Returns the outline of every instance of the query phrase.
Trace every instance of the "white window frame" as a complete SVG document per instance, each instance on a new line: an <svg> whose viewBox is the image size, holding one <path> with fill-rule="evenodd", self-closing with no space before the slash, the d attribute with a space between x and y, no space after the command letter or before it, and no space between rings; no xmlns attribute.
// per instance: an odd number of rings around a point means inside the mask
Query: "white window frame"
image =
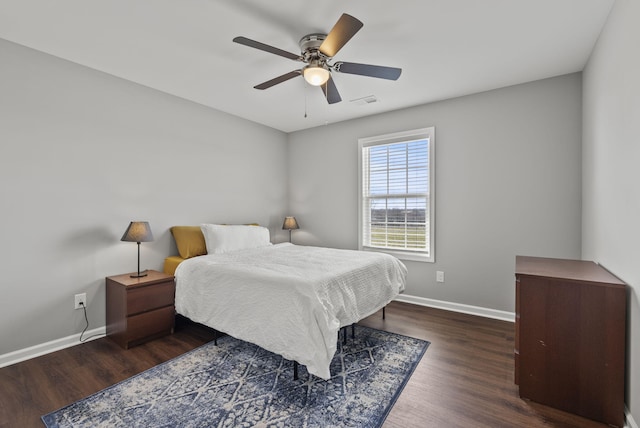
<svg viewBox="0 0 640 428"><path fill-rule="evenodd" d="M358 224L359 228L358 237L360 250L384 252L395 256L403 260L435 263L435 127L427 127L418 129L358 139ZM365 235L364 228L370 219L364 217L370 213L365 213L364 206L365 198L364 191L365 177L363 153L366 147L413 141L423 139L428 139L428 160L427 164L428 170L428 207L426 236L428 240L428 248L423 251L418 251L372 247L364 244Z"/></svg>

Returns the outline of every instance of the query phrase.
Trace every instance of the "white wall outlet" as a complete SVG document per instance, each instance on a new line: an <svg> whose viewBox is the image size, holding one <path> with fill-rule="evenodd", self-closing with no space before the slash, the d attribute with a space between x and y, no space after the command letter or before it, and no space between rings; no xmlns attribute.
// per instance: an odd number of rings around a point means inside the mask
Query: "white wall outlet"
<svg viewBox="0 0 640 428"><path fill-rule="evenodd" d="M444 283L445 279L444 278L444 272L442 271L437 271L436 274L436 281L442 283Z"/></svg>
<svg viewBox="0 0 640 428"><path fill-rule="evenodd" d="M86 293L82 293L80 294L76 294L74 300L74 309L82 309L84 304L85 309L87 305L86 300Z"/></svg>

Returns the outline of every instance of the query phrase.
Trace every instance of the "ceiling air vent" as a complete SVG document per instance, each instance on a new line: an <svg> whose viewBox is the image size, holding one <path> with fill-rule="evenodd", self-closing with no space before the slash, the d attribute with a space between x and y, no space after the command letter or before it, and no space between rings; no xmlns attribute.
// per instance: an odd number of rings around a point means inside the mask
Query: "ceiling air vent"
<svg viewBox="0 0 640 428"><path fill-rule="evenodd" d="M371 95L360 98L351 100L350 102L359 105L364 105L378 102L378 100L374 95Z"/></svg>

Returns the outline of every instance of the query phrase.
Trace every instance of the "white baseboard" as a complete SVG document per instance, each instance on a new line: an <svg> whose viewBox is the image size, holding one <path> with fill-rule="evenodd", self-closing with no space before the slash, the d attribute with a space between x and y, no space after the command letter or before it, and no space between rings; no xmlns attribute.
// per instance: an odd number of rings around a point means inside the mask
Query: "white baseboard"
<svg viewBox="0 0 640 428"><path fill-rule="evenodd" d="M625 426L629 428L639 428L638 424L635 421L627 406L625 406L626 425Z"/></svg>
<svg viewBox="0 0 640 428"><path fill-rule="evenodd" d="M441 309L456 312L474 315L511 322L515 322L515 313L511 312L497 310L475 306L426 298L416 296L401 294L395 300L402 302Z"/></svg>
<svg viewBox="0 0 640 428"><path fill-rule="evenodd" d="M397 301L447 310L513 322L516 314L508 312L473 306L402 294L396 299ZM79 339L81 334L75 334L70 336L1 355L0 356L0 368L66 348L80 344ZM103 326L84 333L92 340L106 336L106 327Z"/></svg>
<svg viewBox="0 0 640 428"><path fill-rule="evenodd" d="M0 368L4 367L33 358L73 346L80 344L80 333L23 349L0 355ZM87 337L89 341L106 336L106 327L104 326L85 332L84 336Z"/></svg>

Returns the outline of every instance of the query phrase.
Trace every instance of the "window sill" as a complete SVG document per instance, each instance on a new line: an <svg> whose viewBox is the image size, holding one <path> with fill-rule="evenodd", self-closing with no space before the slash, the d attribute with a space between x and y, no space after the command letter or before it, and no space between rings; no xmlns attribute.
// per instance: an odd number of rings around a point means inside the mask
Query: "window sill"
<svg viewBox="0 0 640 428"><path fill-rule="evenodd" d="M422 262L429 263L434 263L435 261L433 256L430 256L424 253L418 253L410 252L395 250L384 249L369 247L362 247L361 250L364 251L379 252L389 254L401 260Z"/></svg>

